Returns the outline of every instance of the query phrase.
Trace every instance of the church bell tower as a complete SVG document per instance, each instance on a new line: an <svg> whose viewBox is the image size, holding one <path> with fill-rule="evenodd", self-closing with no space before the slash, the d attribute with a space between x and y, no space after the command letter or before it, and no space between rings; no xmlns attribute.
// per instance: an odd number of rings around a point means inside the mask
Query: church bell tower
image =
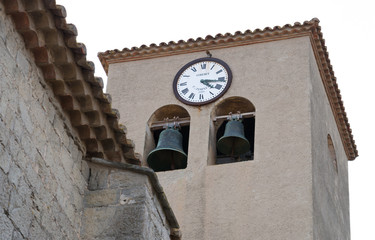
<svg viewBox="0 0 375 240"><path fill-rule="evenodd" d="M98 55L108 75L108 91L113 97L112 105L119 110L129 138L134 139L136 152L142 155L142 165L151 167L157 174L181 227L183 239L341 239L350 239L349 221L348 160L354 160L358 154L353 138L317 19L302 23L241 33L211 36L202 39L165 43L129 49L107 51Z"/></svg>

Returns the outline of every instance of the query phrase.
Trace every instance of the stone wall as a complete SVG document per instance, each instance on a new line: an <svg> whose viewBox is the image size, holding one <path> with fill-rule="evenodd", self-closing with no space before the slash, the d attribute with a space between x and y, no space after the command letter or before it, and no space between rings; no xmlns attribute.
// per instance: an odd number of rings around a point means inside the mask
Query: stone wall
<svg viewBox="0 0 375 240"><path fill-rule="evenodd" d="M86 154L85 146L69 120L69 113L63 111L57 97L43 78L43 74L35 64L34 57L25 47L24 40L15 29L14 23L4 12L4 6L0 0L0 239L104 239L180 239L179 226L153 171L129 164L123 164L130 168L137 168L137 173L121 170L116 170L103 166L88 165L87 161L83 160Z"/></svg>
<svg viewBox="0 0 375 240"><path fill-rule="evenodd" d="M89 185L90 190L85 197L84 206L82 234L82 238L87 240L102 239L132 239L137 240L160 239L170 239L170 229L161 205L147 175L133 172L128 170L121 170L109 167L104 167L100 165L90 164L91 174Z"/></svg>
<svg viewBox="0 0 375 240"><path fill-rule="evenodd" d="M15 30L12 22L4 12L4 7L0 1L0 164L0 239L77 239L79 235L83 202L83 197L87 184L83 173L87 172L87 164L81 160L83 152L72 128L63 113L51 90L46 84L41 73L34 63L32 54L25 49L23 39Z"/></svg>

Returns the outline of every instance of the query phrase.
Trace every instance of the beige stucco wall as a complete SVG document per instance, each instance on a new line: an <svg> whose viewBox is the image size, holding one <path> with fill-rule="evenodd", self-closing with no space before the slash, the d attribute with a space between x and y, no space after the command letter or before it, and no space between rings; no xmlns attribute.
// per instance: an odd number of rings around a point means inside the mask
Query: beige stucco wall
<svg viewBox="0 0 375 240"><path fill-rule="evenodd" d="M312 143L313 176L314 216L314 239L334 240L337 239L343 240L350 239L349 206L348 175L348 160L343 147L336 123L325 92L312 50L310 52L311 92L311 121ZM338 172L336 172L335 167L329 152L327 138L328 133L331 137L336 155Z"/></svg>
<svg viewBox="0 0 375 240"><path fill-rule="evenodd" d="M177 104L184 107L189 113L191 118L187 169L158 173L159 178L167 194L168 198L181 226L184 239L313 239L312 150L310 96L311 92L310 73L310 39L305 37L211 51L213 57L221 59L229 65L233 73L233 83L222 99L237 95L249 99L256 109L255 141L254 160L245 162L220 165L207 165L208 158L210 114L216 103L198 107L187 106L179 102L173 94L172 83L175 75L180 68L189 61L206 56L203 52L122 63L110 64L109 69L107 90L113 96L113 106L121 111L121 119L128 129L128 137L135 141L136 151L143 154L146 124L153 112L166 104Z"/></svg>

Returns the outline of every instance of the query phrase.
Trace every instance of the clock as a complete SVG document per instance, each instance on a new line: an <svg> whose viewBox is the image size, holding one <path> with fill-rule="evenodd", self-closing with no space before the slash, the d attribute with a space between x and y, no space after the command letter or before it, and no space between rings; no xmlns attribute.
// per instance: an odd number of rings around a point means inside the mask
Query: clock
<svg viewBox="0 0 375 240"><path fill-rule="evenodd" d="M194 60L188 63L179 70L174 79L173 84L174 93L177 99L186 104L191 105L203 105L214 101L221 97L229 88L232 80L232 74L230 68L226 63L219 59L208 57Z"/></svg>

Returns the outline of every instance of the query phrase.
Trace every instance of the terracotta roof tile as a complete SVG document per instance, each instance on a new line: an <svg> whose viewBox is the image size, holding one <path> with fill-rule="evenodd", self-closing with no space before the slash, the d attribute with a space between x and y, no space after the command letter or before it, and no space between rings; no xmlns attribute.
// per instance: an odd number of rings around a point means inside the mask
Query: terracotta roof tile
<svg viewBox="0 0 375 240"><path fill-rule="evenodd" d="M323 83L338 127L345 151L349 160L353 160L359 155L356 146L341 97L340 91L336 82L336 78L329 59L329 55L321 31L318 18L313 19L302 23L297 22L293 25L287 24L282 27L276 26L272 28L268 27L263 29L247 30L244 32L238 31L233 34L227 33L223 35L218 33L215 37L209 35L204 38L190 39L186 41L180 40L176 43L172 41L167 44L163 42L158 45L154 43L148 46L144 45L138 48L134 47L130 49L126 48L122 50L110 50L98 54L100 60L107 74L109 64L113 63L130 61L182 54L238 46L278 40L305 36L309 36L311 41Z"/></svg>
<svg viewBox="0 0 375 240"><path fill-rule="evenodd" d="M66 23L66 9L62 6L56 5L55 0L36 0L30 1L10 0L4 2L6 13L12 17L17 30L23 37L27 48L33 53L35 61L42 71L46 81L51 87L62 108L70 119L71 125L75 128L86 151L86 157L98 157L105 158L111 161L126 162L140 165L139 157L134 152L134 145L132 141L126 138L126 128L119 123L119 112L111 107L111 99L110 95L103 93L103 79L94 76L95 67L93 62L87 61L86 56L87 52L85 45L76 41L77 31L75 25Z"/></svg>

